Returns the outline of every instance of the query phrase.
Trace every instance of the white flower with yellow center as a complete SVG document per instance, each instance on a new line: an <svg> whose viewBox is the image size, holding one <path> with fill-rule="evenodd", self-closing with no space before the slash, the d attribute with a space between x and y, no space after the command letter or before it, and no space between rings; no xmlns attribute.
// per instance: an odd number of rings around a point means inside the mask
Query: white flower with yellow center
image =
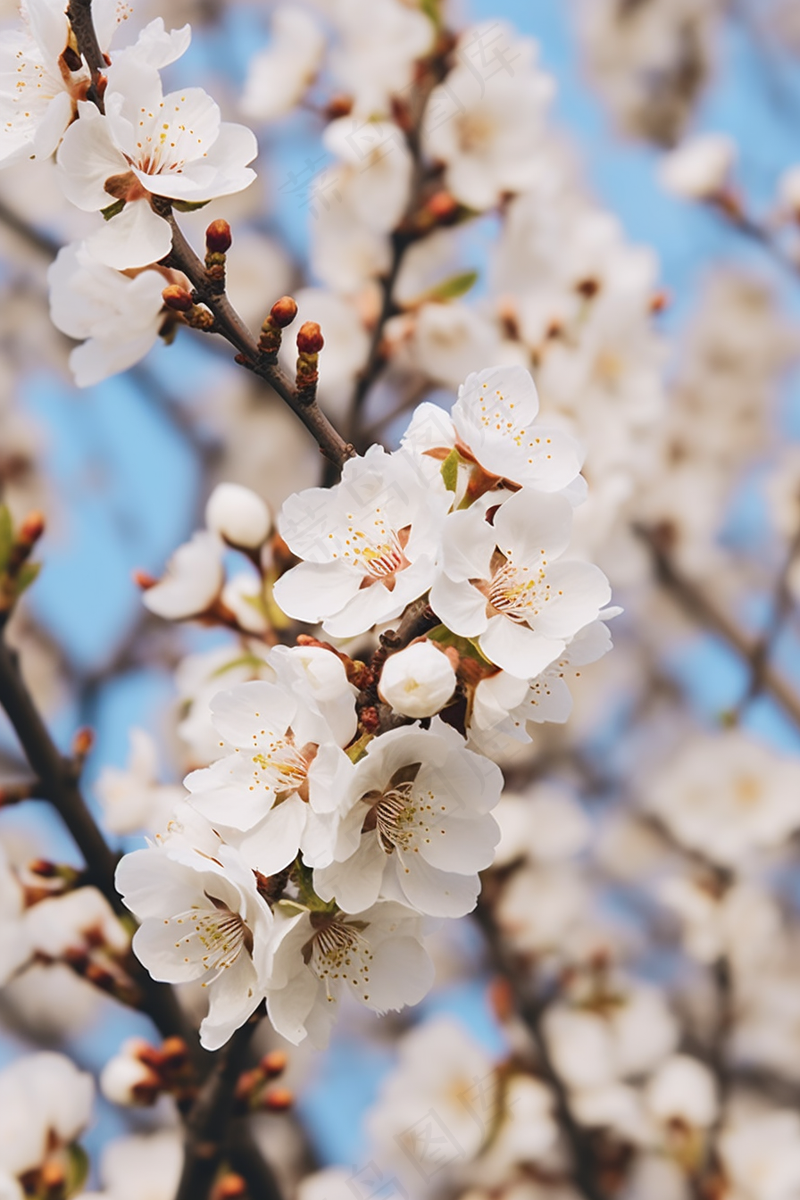
<svg viewBox="0 0 800 1200"><path fill-rule="evenodd" d="M344 468L341 482L332 489L312 488L288 497L278 520L279 531L293 552L304 561L290 570L275 584L275 600L291 617L311 623L323 622L323 630L336 637L357 636L376 624L391 620L428 589L433 577L441 524L453 498L442 486L432 486L422 478L411 456L401 451L392 455L373 445L364 457L349 459Z"/></svg>
<svg viewBox="0 0 800 1200"><path fill-rule="evenodd" d="M191 793L191 805L218 828L234 835L245 860L267 876L291 864L301 847L318 861L330 861L339 796L346 789L353 767L318 708L304 700L299 688L295 691L271 682L249 681L217 695L211 703L212 721L221 738L220 747L230 751L209 767L192 772L184 782ZM354 697L347 686L341 661L321 650L343 677L340 704L342 711L337 730L347 743L355 731Z"/></svg>
<svg viewBox="0 0 800 1200"><path fill-rule="evenodd" d="M273 921L271 910L257 890L254 874L239 853L219 837L208 823L189 808L178 813L166 836L156 844L124 856L117 869L116 885L125 903L141 922L133 940L133 950L154 979L174 983L199 979L209 990L209 1012L200 1026L201 1044L210 1051L219 1047L244 1023L263 998Z"/></svg>
<svg viewBox="0 0 800 1200"><path fill-rule="evenodd" d="M418 913L401 904L383 900L364 911L351 915L338 911L304 911L292 917L276 917L277 946L272 959L267 1001L269 1018L277 1031L295 1045L307 1036L318 1049L326 1046L342 995L349 993L354 1000L379 1013L418 1003L433 983L433 966L420 940L422 920Z"/></svg>
<svg viewBox="0 0 800 1200"><path fill-rule="evenodd" d="M595 565L577 561L558 561L568 546L572 521L572 506L564 497L523 490L510 497L494 514L493 525L486 520L484 503L450 515L445 522L441 569L431 589L431 605L444 624L457 635L477 639L485 657L518 679L534 679L562 654L571 638L596 619L610 598L610 588L604 575Z"/></svg>
<svg viewBox="0 0 800 1200"><path fill-rule="evenodd" d="M478 872L491 864L500 830L490 812L499 799L503 779L498 768L488 760L466 749L462 737L436 719L428 731L405 727L383 734L369 743L365 757L356 765L342 808L331 865L315 864L314 886L318 895L352 913L369 907L381 895L400 898L420 912L435 916L462 916L474 907L480 886Z"/></svg>
<svg viewBox="0 0 800 1200"><path fill-rule="evenodd" d="M79 104L79 120L68 129L58 152L63 190L71 202L85 211L102 211L118 205L122 211L111 215L105 226L87 240L88 249L99 261L121 270L148 265L165 257L171 246L171 226L150 206L153 195L196 204L241 191L253 181L255 174L247 165L257 154L257 142L251 131L240 125L222 123L218 106L202 88L189 88L164 95L158 72L124 55L121 62L109 69L109 82L105 97L105 115L87 101Z"/></svg>
<svg viewBox="0 0 800 1200"><path fill-rule="evenodd" d="M569 496L577 502L585 497L585 485L580 473L583 458L581 449L575 439L562 429L536 424L540 403L531 373L519 366L489 368L470 375L460 387L450 418L436 405L427 402L418 407L403 441L407 449L430 459L442 459L455 448L466 462L476 463L486 475L543 492L558 492L569 488Z"/></svg>
<svg viewBox="0 0 800 1200"><path fill-rule="evenodd" d="M85 100L91 81L89 69L76 50L67 15L65 0L22 0L20 11L24 26L22 30L3 32L0 47L0 168L25 157L46 158L55 152L64 133L77 114L79 101ZM144 29L136 45L122 52L159 69L173 61L186 50L190 37L189 27L167 34L160 18ZM115 0L95 0L92 14L100 47L105 53L119 22L128 18L128 6Z"/></svg>

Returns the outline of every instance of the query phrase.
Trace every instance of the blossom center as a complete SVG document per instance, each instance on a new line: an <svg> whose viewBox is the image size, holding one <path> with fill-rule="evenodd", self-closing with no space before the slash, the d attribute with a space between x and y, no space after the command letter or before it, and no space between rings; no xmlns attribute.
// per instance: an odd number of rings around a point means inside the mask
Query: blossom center
<svg viewBox="0 0 800 1200"><path fill-rule="evenodd" d="M404 553L411 533L410 525L395 531L386 521L379 508L370 517L357 520L352 513L347 515L348 524L341 557L357 568L363 575L361 589L380 583L390 591L394 589L397 574L412 564ZM339 554L334 552L333 557L338 558Z"/></svg>
<svg viewBox="0 0 800 1200"><path fill-rule="evenodd" d="M547 581L545 568L547 564L542 550L542 563L517 565L497 551L492 561L492 574L490 580L472 580L473 585L487 598L487 616L502 615L519 624L527 624L533 628L533 622L552 595L551 586Z"/></svg>
<svg viewBox="0 0 800 1200"><path fill-rule="evenodd" d="M250 790L260 787L275 794L276 802L280 802L295 793L300 793L302 799L308 800L308 771L318 749L313 743L299 748L295 745L293 732L290 728L283 737L279 736L252 755L254 781Z"/></svg>
<svg viewBox="0 0 800 1200"><path fill-rule="evenodd" d="M333 1002L335 997L330 987L339 981L349 982L360 989L360 997L369 1000L369 976L373 953L363 933L366 923L357 921L344 922L337 917L323 914L312 914L312 924L316 926L313 936L303 949L304 960L317 977L325 986L328 1001Z"/></svg>
<svg viewBox="0 0 800 1200"><path fill-rule="evenodd" d="M205 971L213 971L212 979L203 981L205 986L225 970L234 965L244 947L249 954L254 946L252 933L240 915L231 911L221 900L205 893L213 908L202 909L197 905L164 923L190 927L175 943L175 948L184 953L184 962L200 962Z"/></svg>
<svg viewBox="0 0 800 1200"><path fill-rule="evenodd" d="M386 854L391 854L395 848L405 851L414 850L414 841L420 836L427 842L431 840L429 823L433 815L433 793L418 794L415 782L422 764L414 763L399 769L392 777L387 788L382 792L371 792L362 797L362 801L370 806L362 826L362 832L376 832L379 843Z"/></svg>

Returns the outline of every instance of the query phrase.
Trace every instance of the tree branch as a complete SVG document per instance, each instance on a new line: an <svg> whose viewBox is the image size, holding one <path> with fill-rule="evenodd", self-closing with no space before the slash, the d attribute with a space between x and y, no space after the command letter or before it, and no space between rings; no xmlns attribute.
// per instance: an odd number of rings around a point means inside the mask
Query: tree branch
<svg viewBox="0 0 800 1200"><path fill-rule="evenodd" d="M711 631L719 635L748 663L757 662L759 654L759 640L749 635L694 582L682 576L651 530L635 524L634 531L650 550L658 581L688 615L698 620ZM765 661L760 675L761 685L778 703L796 726L800 729L800 697L788 681Z"/></svg>
<svg viewBox="0 0 800 1200"><path fill-rule="evenodd" d="M345 442L324 415L315 399L310 402L292 384L280 367L261 352L254 338L225 294L215 293L209 284L204 265L189 244L177 223L169 201L154 196L153 207L170 225L172 234L172 250L165 260L165 264L182 271L190 281L194 290L196 302L205 305L215 317L215 330L239 351L237 360L270 386L296 414L316 440L323 454L340 469L355 452L353 446Z"/></svg>
<svg viewBox="0 0 800 1200"><path fill-rule="evenodd" d="M59 814L81 852L86 865L85 883L98 887L117 913L128 914L115 888L114 879L116 859L95 822L81 793L73 763L62 755L54 743L22 677L16 653L0 637L0 705L5 711L16 733L31 769L37 777L43 795ZM137 969L135 981L142 993L144 1008L162 1035L182 1037L192 1049L197 1041L189 1029L172 988L154 981L145 970Z"/></svg>
<svg viewBox="0 0 800 1200"><path fill-rule="evenodd" d="M505 945L485 897L481 896L474 916L484 935L491 962L495 969L510 986L516 1009L528 1032L536 1052L540 1075L553 1093L556 1120L571 1152L572 1179L578 1192L587 1200L607 1200L596 1180L596 1167L590 1139L573 1115L567 1088L553 1063L543 1028L543 1018L548 1006L547 1000L535 995L525 980L512 954Z"/></svg>
<svg viewBox="0 0 800 1200"><path fill-rule="evenodd" d="M199 1200L208 1195L221 1162L226 1152L233 1099L236 1083L246 1063L250 1042L261 1016L255 1013L249 1021L235 1032L229 1041L217 1054L215 1066L202 1088L186 1122L183 1171L175 1200ZM268 1164L262 1159L260 1164L259 1193L252 1200L282 1200L281 1191Z"/></svg>

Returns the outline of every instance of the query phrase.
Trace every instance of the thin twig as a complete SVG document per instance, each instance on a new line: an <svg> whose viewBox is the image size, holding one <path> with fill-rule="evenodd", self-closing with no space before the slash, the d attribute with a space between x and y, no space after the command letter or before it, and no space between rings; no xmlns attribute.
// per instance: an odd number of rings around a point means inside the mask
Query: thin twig
<svg viewBox="0 0 800 1200"><path fill-rule="evenodd" d="M764 674L793 605L793 598L789 582L790 574L800 552L800 528L799 526L789 546L784 564L775 585L771 619L755 648L751 662L750 676L747 687L735 710L735 714L739 719L764 688Z"/></svg>
<svg viewBox="0 0 800 1200"><path fill-rule="evenodd" d="M557 1121L571 1152L572 1179L578 1192L587 1200L606 1200L596 1178L596 1166L589 1137L573 1115L568 1091L553 1062L543 1027L543 1020L549 1002L534 994L502 938L487 901L482 897L474 915L485 936L486 944L493 966L510 987L518 1014L524 1024L536 1051L538 1067L542 1078L552 1091Z"/></svg>
<svg viewBox="0 0 800 1200"><path fill-rule="evenodd" d="M215 332L224 337L239 353L237 361L267 383L295 413L314 437L326 458L339 468L355 453L354 448L343 440L328 420L315 400L309 403L293 385L279 366L260 352L253 336L225 294L215 294L209 286L204 265L189 244L177 223L170 203L154 196L154 208L170 225L172 233L172 250L165 260L165 264L182 271L190 281L194 289L196 302L205 305L215 317Z"/></svg>
<svg viewBox="0 0 800 1200"><path fill-rule="evenodd" d="M199 1200L209 1194L221 1162L226 1152L234 1092L237 1080L245 1066L251 1038L260 1018L255 1014L248 1022L237 1030L225 1046L218 1052L215 1065L199 1094L186 1122L184 1163L180 1182L175 1200ZM275 1178L267 1163L262 1158L260 1166L260 1192L252 1200L282 1200L282 1194Z"/></svg>
<svg viewBox="0 0 800 1200"><path fill-rule="evenodd" d="M30 767L40 783L43 795L59 814L81 852L86 865L85 882L98 888L118 913L126 912L114 884L116 859L93 818L80 790L74 764L62 755L54 743L21 675L17 654L0 638L0 703L17 735ZM191 1046L196 1044L171 987L155 982L145 970L137 970L135 982L142 992L143 1006L163 1036L181 1036Z"/></svg>
<svg viewBox="0 0 800 1200"><path fill-rule="evenodd" d="M711 631L717 634L748 663L753 663L758 653L759 641L745 632L703 589L680 573L653 533L649 529L636 525L633 531L650 549L658 582L678 603L688 615L697 619ZM800 697L788 681L766 661L761 675L762 689L771 695L800 730Z"/></svg>

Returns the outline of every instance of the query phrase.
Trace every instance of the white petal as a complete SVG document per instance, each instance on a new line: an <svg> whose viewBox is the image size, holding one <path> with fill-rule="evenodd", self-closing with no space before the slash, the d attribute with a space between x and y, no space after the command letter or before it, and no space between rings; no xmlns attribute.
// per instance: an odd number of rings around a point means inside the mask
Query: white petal
<svg viewBox="0 0 800 1200"><path fill-rule="evenodd" d="M146 198L127 203L120 213L106 222L102 228L88 239L87 246L92 254L101 262L119 270L147 266L160 260L170 252L172 237L168 222L155 213Z"/></svg>

